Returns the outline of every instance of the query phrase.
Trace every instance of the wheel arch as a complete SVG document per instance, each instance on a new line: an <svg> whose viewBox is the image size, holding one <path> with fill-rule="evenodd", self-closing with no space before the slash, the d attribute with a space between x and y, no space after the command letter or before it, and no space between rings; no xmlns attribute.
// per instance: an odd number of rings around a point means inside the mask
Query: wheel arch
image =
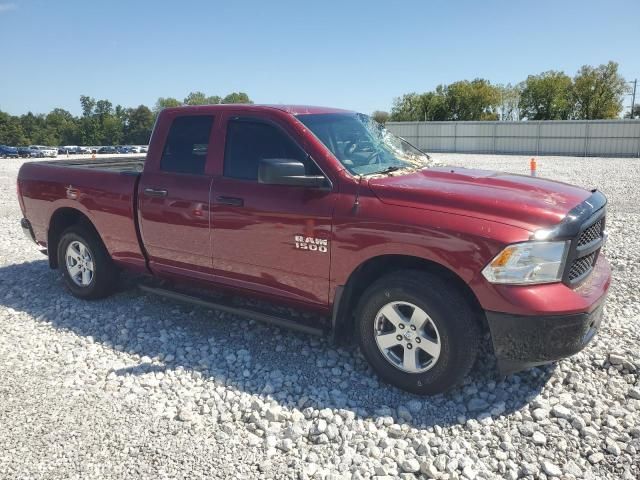
<svg viewBox="0 0 640 480"><path fill-rule="evenodd" d="M400 270L412 270L425 271L436 275L450 284L460 292L474 312L479 325L484 331L487 327L485 314L475 294L463 279L450 269L437 262L420 257L398 254L386 254L369 258L353 270L345 284L337 288L333 306L332 325L332 334L335 340L340 342L349 338L353 331L354 319L354 312L360 298L368 286L382 276Z"/></svg>
<svg viewBox="0 0 640 480"><path fill-rule="evenodd" d="M98 232L90 218L86 214L79 210L71 207L60 207L51 216L47 233L47 250L50 268L54 269L58 268L58 264L57 251L59 242L63 232L68 228L74 225L82 225L94 232L97 238L104 244Z"/></svg>

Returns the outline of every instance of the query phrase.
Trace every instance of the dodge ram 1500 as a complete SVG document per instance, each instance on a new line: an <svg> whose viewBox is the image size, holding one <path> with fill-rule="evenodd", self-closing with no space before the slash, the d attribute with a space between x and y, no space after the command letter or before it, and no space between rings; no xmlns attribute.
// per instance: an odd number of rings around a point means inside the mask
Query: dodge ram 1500
<svg viewBox="0 0 640 480"><path fill-rule="evenodd" d="M362 114L337 109L301 106L216 105L165 109L159 115L146 158L72 161L65 160L24 163L17 181L23 231L47 253L50 267L60 269L70 293L84 299L102 298L113 292L120 270L132 271L147 276L146 290L310 332L331 332L337 339L357 341L366 359L382 379L405 390L423 394L439 393L460 382L472 367L482 335L488 328L500 370L505 374L564 358L581 350L598 330L611 273L604 255L606 197L601 193L546 179L465 168L434 166L429 156ZM314 313L294 319L268 307L281 303ZM260 298L250 309L224 299L230 294Z"/></svg>

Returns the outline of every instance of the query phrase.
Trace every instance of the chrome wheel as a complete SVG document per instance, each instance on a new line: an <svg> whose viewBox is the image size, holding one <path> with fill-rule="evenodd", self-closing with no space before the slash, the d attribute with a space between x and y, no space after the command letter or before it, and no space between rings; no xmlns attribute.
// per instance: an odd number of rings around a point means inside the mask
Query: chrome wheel
<svg viewBox="0 0 640 480"><path fill-rule="evenodd" d="M387 361L400 370L410 373L420 373L432 369L437 362L441 351L440 335L435 324L428 314L418 306L408 302L396 301L384 305L377 314L374 324L376 344Z"/></svg>
<svg viewBox="0 0 640 480"><path fill-rule="evenodd" d="M66 267L70 277L76 285L83 287L89 286L93 280L94 276L94 262L90 251L84 244L79 241L72 241L68 246L66 250Z"/></svg>

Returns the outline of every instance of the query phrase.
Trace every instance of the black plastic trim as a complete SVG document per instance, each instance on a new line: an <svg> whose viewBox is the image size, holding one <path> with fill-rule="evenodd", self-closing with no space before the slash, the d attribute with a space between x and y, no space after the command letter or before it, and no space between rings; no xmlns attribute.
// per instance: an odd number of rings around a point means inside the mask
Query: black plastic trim
<svg viewBox="0 0 640 480"><path fill-rule="evenodd" d="M572 355L580 351L593 339L601 325L604 297L592 312L566 315L538 316L523 316L489 311L485 312L491 335L500 373L506 375L520 371L534 366L546 364Z"/></svg>
<svg viewBox="0 0 640 480"><path fill-rule="evenodd" d="M586 245L578 246L578 241L581 233L606 216L607 197L595 189L591 196L572 209L560 223L550 231L548 238L555 240L571 240L565 263L562 282L571 287L575 287L588 277L597 261L600 250L604 242L604 236ZM573 262L596 251L592 267L583 274L574 279L570 279L569 275ZM602 228L604 232L605 225L603 220Z"/></svg>
<svg viewBox="0 0 640 480"><path fill-rule="evenodd" d="M28 219L24 218L22 218L20 222L24 235L29 239L35 243L37 243L35 237L32 227Z"/></svg>
<svg viewBox="0 0 640 480"><path fill-rule="evenodd" d="M341 285L336 287L336 289L333 303L331 325L331 332L332 340L335 341L337 336L337 331L341 317L341 303L345 289L345 287Z"/></svg>
<svg viewBox="0 0 640 480"><path fill-rule="evenodd" d="M154 287L140 283L139 288L143 291L175 300L221 311L245 317L249 317L259 321L271 324L276 326L309 334L320 336L324 336L324 330L322 329L303 324L291 319L274 315L256 310L240 307L231 304L219 298L205 298L198 296L164 288Z"/></svg>
<svg viewBox="0 0 640 480"><path fill-rule="evenodd" d="M599 191L594 190L591 196L568 212L566 216L557 226L553 228L549 237L555 239L571 239L590 226L598 220L601 216L595 217L590 221L591 217L597 212L601 210L604 216L604 208L608 202L606 196Z"/></svg>

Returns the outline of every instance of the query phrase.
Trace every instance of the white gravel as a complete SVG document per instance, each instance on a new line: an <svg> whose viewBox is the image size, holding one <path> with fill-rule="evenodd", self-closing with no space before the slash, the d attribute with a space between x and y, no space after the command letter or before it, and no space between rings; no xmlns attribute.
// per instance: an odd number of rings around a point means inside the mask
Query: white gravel
<svg viewBox="0 0 640 480"><path fill-rule="evenodd" d="M280 330L203 309L175 304L128 289L103 302L83 302L68 295L56 273L49 270L44 257L22 235L14 186L21 160L0 160L0 478L354 478L387 477L454 479L495 478L640 479L640 262L640 160L634 159L543 157L538 159L539 175L602 189L610 199L607 254L613 266L615 277L601 333L585 351L552 367L533 369L496 382L492 355L484 353L464 386L448 394L429 398L415 397L379 383L355 348L336 348L326 340ZM446 163L528 173L528 157L455 155L435 155Z"/></svg>

